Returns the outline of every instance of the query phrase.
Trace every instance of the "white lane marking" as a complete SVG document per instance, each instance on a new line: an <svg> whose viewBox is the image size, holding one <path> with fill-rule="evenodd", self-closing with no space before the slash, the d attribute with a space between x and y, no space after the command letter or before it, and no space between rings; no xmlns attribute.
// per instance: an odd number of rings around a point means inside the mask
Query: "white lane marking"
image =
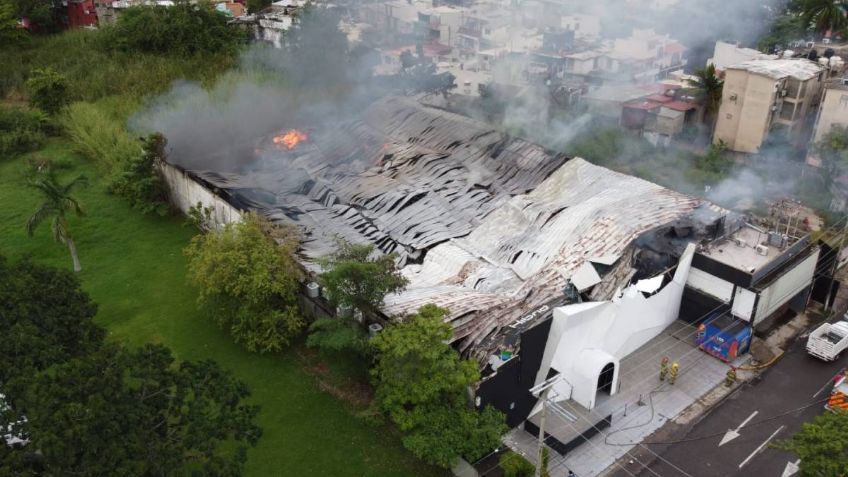
<svg viewBox="0 0 848 477"><path fill-rule="evenodd" d="M735 429L729 429L720 441L719 446L720 447L729 442L739 437L740 435L739 431L752 419L758 414L758 411L755 411L747 418Z"/></svg>
<svg viewBox="0 0 848 477"><path fill-rule="evenodd" d="M829 386L831 386L837 376L841 375L843 371L841 370L840 370L825 383L812 397L814 398L816 397Z"/></svg>
<svg viewBox="0 0 848 477"><path fill-rule="evenodd" d="M782 425L773 433L759 446L739 465L740 469L745 465L757 454L764 449L772 439L787 426Z"/></svg>
<svg viewBox="0 0 848 477"><path fill-rule="evenodd" d="M781 477L790 477L796 474L800 469L800 464L801 460L799 459L794 462L787 462L786 466L783 472Z"/></svg>

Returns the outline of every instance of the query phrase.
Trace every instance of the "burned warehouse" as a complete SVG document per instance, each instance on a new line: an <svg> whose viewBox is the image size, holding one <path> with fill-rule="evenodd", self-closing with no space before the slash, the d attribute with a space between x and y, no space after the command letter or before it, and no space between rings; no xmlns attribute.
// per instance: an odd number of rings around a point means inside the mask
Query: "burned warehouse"
<svg viewBox="0 0 848 477"><path fill-rule="evenodd" d="M394 253L409 284L403 292L386 297L382 312L388 317L402 316L430 303L449 309L455 348L479 362L485 376L478 391L478 405L491 404L505 412L512 427L530 417L537 402L528 390L556 373L565 377L556 394L586 410L600 406L598 394L614 395L621 385L618 370L629 356L679 320L697 321L704 311L722 305L724 315L750 329L789 302L806 301L819 250L808 238L773 233L741 216L699 199L547 149L469 118L424 105L408 98L388 97L372 103L354 118L341 119L332 124L280 125L282 130L241 149L247 157L234 167L216 167L216 161L187 161L175 156L163 168L174 202L184 211L200 202L218 224L238 220L243 211L254 211L273 221L297 226L303 236L299 257L305 269L318 273L317 258L332 253L337 239L372 244L382 253Z"/></svg>

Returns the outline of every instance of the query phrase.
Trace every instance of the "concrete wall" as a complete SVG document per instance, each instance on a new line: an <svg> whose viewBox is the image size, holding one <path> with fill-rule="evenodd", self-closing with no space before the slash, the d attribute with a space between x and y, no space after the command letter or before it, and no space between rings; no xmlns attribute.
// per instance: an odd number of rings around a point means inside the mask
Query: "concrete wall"
<svg viewBox="0 0 848 477"><path fill-rule="evenodd" d="M831 129L833 125L848 126L848 88L840 86L838 87L827 88L821 101L814 133L813 138L813 142L819 142Z"/></svg>
<svg viewBox="0 0 848 477"><path fill-rule="evenodd" d="M615 366L611 394L615 394L618 390L620 361L643 345L657 336L676 320L694 252L694 245L690 244L679 261L673 280L653 295L646 297L633 286L627 288L620 297L605 302L587 302L560 307L554 310L552 323L541 366L536 376L536 384L541 383L547 376L551 368L557 369L564 378L553 386L560 400L572 399L588 409L595 406L598 378L604 366L611 363Z"/></svg>
<svg viewBox="0 0 848 477"><path fill-rule="evenodd" d="M819 250L817 250L802 262L798 264L790 271L786 273L760 293L754 324L755 325L766 319L780 307L786 303L792 298L811 284L819 254Z"/></svg>
<svg viewBox="0 0 848 477"><path fill-rule="evenodd" d="M228 223L241 221L242 212L237 209L219 197L184 171L168 163L160 163L159 167L168 186L171 201L173 205L185 214L193 207L200 203L203 208L208 208L211 213L211 223L206 225L212 228L219 228Z"/></svg>
<svg viewBox="0 0 848 477"><path fill-rule="evenodd" d="M725 142L730 150L748 153L756 153L765 139L772 121L772 109L779 91L785 81L772 79L765 76L749 74L747 71L730 69L726 73L722 100L718 113L714 136L714 143Z"/></svg>

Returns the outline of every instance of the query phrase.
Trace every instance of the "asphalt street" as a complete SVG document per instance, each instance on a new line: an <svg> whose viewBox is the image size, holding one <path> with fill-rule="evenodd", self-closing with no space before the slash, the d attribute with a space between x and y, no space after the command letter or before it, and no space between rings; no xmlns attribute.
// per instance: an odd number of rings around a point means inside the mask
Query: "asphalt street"
<svg viewBox="0 0 848 477"><path fill-rule="evenodd" d="M693 426L669 433L660 433L647 439L648 442L665 442L648 446L658 457L645 450L634 449L635 460L631 463L624 462L612 475L648 477L706 476L726 476L787 477L792 475L797 459L789 453L771 448L769 444L774 441L787 438L800 429L802 423L809 421L824 411L822 401L829 395L833 378L848 362L845 357L836 362L826 363L808 355L804 348L807 339L802 338L795 341L783 358L753 381L742 385L732 394L711 410Z"/></svg>

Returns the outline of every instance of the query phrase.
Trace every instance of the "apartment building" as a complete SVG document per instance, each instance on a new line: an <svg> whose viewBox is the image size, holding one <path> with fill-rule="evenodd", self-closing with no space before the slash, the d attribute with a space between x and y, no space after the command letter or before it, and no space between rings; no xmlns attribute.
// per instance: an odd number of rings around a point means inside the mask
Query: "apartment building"
<svg viewBox="0 0 848 477"><path fill-rule="evenodd" d="M714 143L724 142L730 150L746 153L757 153L767 139L786 140L791 144L799 144L806 139L810 123L808 115L818 107L825 78L824 67L806 59L767 59L747 61L727 68L721 105L719 109L713 139Z"/></svg>

